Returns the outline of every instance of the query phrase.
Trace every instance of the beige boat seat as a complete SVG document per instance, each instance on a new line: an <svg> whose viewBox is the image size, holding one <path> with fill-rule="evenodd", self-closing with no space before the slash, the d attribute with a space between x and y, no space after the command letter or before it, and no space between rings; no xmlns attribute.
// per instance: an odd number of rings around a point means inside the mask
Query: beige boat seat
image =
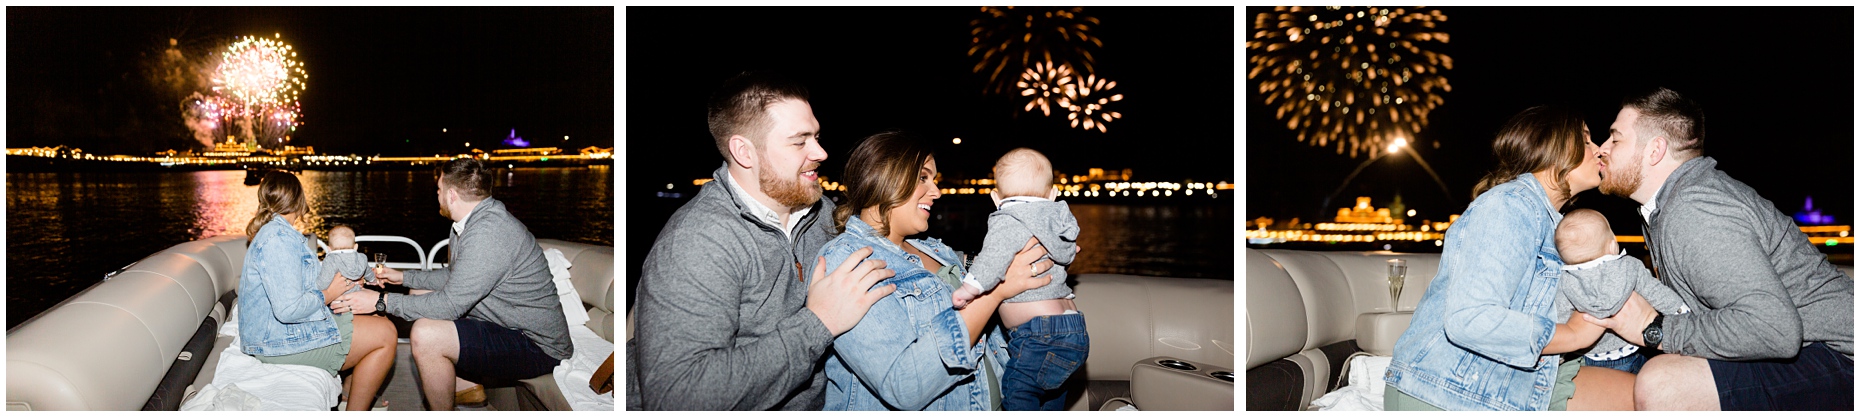
<svg viewBox="0 0 1860 417"><path fill-rule="evenodd" d="M591 318L585 325L610 342L614 341L614 300L616 293L614 286L613 247L600 246L549 239L537 239L538 244L545 249L559 249L571 263L570 276ZM539 410L566 411L572 409L551 374L520 381L518 386L487 389L487 401L491 408L502 410Z"/></svg>
<svg viewBox="0 0 1860 417"><path fill-rule="evenodd" d="M1115 399L1143 410L1234 410L1234 381L1219 378L1213 374L1224 371L1231 379L1234 365L1234 281L1224 280L1152 277L1110 274L1080 274L1074 289L1078 309L1084 312L1091 341L1089 357L1068 383L1068 411L1099 410ZM1165 360L1192 366L1193 370L1164 367Z"/></svg>
<svg viewBox="0 0 1860 417"><path fill-rule="evenodd" d="M181 244L151 255L8 331L6 338L7 410L140 410L148 401L162 378L176 362L184 344L199 330L205 317L224 318L224 307L218 303L221 295L235 289L244 254L244 236L220 236ZM205 361L209 366L217 361L216 355L189 356L188 361ZM203 369L201 374L211 377L211 370Z"/></svg>
<svg viewBox="0 0 1860 417"><path fill-rule="evenodd" d="M1247 353L1247 411L1278 410L1305 410L1313 400L1336 388L1343 362L1352 354L1360 352L1391 356L1394 342L1406 328L1411 315L1437 270L1440 255L1384 252L1323 252L1284 250L1245 250L1247 296L1246 317ZM1397 258L1406 259L1408 270L1398 312L1391 309L1386 261Z"/></svg>

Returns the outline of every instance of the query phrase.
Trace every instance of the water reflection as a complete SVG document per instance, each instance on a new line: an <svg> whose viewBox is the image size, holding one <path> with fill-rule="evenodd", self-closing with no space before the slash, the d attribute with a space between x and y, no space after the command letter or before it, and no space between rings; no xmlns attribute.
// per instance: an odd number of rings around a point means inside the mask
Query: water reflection
<svg viewBox="0 0 1860 417"><path fill-rule="evenodd" d="M211 236L243 234L257 207L257 187L244 185L242 170L162 173L8 173L6 178L7 310L8 328L100 280L103 274L176 244ZM325 239L330 226L349 225L359 234L406 236L428 248L447 237L450 220L438 216L435 175L429 170L406 171L338 172L310 171L299 174L312 210L299 227ZM498 175L492 192L536 237L603 245L613 245L613 184L611 166L581 168L519 168ZM403 253L388 251L394 261L412 256L410 247Z"/></svg>

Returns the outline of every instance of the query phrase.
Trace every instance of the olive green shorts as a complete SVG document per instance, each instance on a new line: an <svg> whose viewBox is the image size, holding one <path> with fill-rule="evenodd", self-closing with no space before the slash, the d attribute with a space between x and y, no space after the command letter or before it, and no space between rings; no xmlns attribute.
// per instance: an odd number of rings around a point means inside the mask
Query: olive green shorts
<svg viewBox="0 0 1860 417"><path fill-rule="evenodd" d="M263 363L278 364L304 365L322 369L334 376L338 374L351 348L353 335L353 312L346 312L335 318L341 340L336 344L321 347L306 351L293 354L278 356L253 356Z"/></svg>
<svg viewBox="0 0 1860 417"><path fill-rule="evenodd" d="M1573 380L1585 360L1579 359L1563 362L1558 369L1557 379L1551 393L1551 403L1548 410L1559 411L1565 411L1569 400L1573 397L1575 386ZM1385 386L1384 406L1386 411L1446 411L1401 392L1391 384Z"/></svg>

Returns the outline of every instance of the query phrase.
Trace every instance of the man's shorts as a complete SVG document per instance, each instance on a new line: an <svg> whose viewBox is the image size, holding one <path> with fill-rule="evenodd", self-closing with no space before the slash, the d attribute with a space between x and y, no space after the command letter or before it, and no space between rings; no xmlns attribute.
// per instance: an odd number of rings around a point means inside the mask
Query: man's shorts
<svg viewBox="0 0 1860 417"><path fill-rule="evenodd" d="M1854 410L1853 391L1854 386L1853 361L1820 341L1801 348L1795 358L1743 362L1707 360L1719 395L1720 406L1724 410Z"/></svg>
<svg viewBox="0 0 1860 417"><path fill-rule="evenodd" d="M456 374L461 378L491 387L512 386L521 380L549 374L560 361L550 356L520 331L469 318L461 318L453 322L459 338L459 359L455 366Z"/></svg>

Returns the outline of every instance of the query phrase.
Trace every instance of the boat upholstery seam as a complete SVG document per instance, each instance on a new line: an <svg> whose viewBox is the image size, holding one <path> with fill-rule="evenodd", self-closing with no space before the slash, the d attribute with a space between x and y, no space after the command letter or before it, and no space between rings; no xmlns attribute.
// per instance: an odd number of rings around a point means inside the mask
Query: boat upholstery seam
<svg viewBox="0 0 1860 417"><path fill-rule="evenodd" d="M149 324L138 314L121 306L93 301L79 301L72 304L93 304L111 307L125 312L143 326L145 331L150 336L152 341L156 344L157 352L155 351L157 364L163 361L162 354L159 350L161 348L159 336L155 335ZM166 370L164 366L161 372L165 373ZM173 362L169 361L170 365Z"/></svg>
<svg viewBox="0 0 1860 417"><path fill-rule="evenodd" d="M171 276L164 274L148 270L132 270L131 272L142 272L163 277L168 279L182 289L184 293L188 298L190 305L193 304L192 294L183 283L181 283L176 279ZM195 315L205 317L205 314L202 314L196 310ZM206 269L204 265L202 265L202 269ZM210 272L209 270L209 276L211 277ZM198 265L197 260L196 263Z"/></svg>

